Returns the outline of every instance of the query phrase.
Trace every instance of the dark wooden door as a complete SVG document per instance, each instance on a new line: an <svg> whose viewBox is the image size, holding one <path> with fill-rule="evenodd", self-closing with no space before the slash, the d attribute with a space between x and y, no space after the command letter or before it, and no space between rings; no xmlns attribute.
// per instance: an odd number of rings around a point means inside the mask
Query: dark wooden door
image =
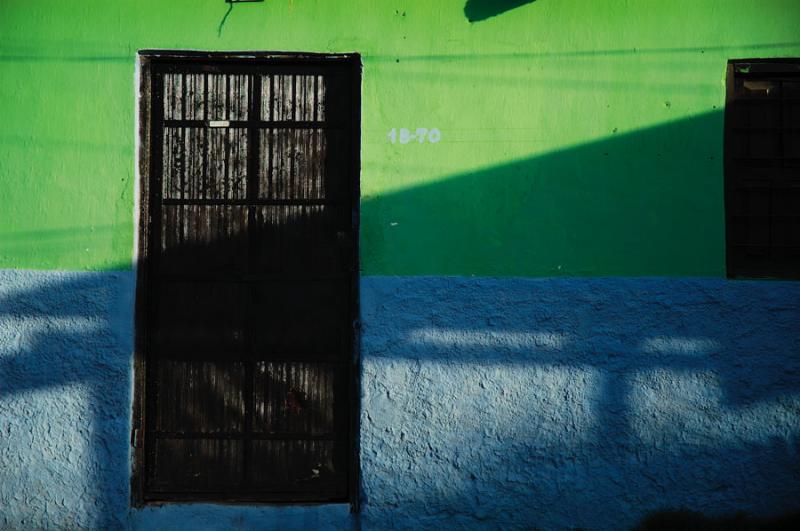
<svg viewBox="0 0 800 531"><path fill-rule="evenodd" d="M729 63L727 100L725 118L725 183L727 258L728 275L732 277L766 277L790 279L800 279L800 61L788 59L736 61Z"/></svg>
<svg viewBox="0 0 800 531"><path fill-rule="evenodd" d="M153 61L150 71L151 89L150 177L146 213L146 294L146 354L144 416L144 499L204 500L315 501L347 500L352 473L353 357L357 255L357 63L350 58L342 60L277 57L224 59L193 58Z"/></svg>

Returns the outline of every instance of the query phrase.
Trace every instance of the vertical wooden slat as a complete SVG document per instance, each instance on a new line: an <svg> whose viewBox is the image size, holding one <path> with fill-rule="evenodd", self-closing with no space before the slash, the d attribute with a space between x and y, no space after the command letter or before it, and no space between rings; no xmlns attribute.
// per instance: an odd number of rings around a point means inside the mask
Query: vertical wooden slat
<svg viewBox="0 0 800 531"><path fill-rule="evenodd" d="M162 210L161 259L160 272L174 275L216 271L222 274L247 270L248 245L245 239L248 229L247 207L223 205L165 205Z"/></svg>
<svg viewBox="0 0 800 531"><path fill-rule="evenodd" d="M317 75L315 82L316 88L315 111L315 121L326 121L326 96L325 89L326 85L323 76Z"/></svg>
<svg viewBox="0 0 800 531"><path fill-rule="evenodd" d="M338 132L310 128L308 129L265 129L262 133L262 145L261 149L262 165L259 177L259 197L265 199L305 200L310 199L326 199L323 178L325 166L327 138L338 138ZM342 161L331 164L338 164Z"/></svg>
<svg viewBox="0 0 800 531"><path fill-rule="evenodd" d="M248 137L251 148L248 157L247 199L251 202L258 198L258 180L260 164L261 131L257 128L250 128ZM245 398L245 432L249 434L253 431L254 401L253 385L254 377L254 362L249 360L245 364L244 394ZM260 251L258 247L258 231L256 223L256 208L253 204L248 209L248 220L252 229L249 233L248 248L249 255L248 266L248 271L252 274L256 272ZM247 301L247 311L246 324L250 351L251 355L256 353L254 336L257 323L255 308L254 293L249 291ZM262 89L261 76L253 76L253 84L250 100L249 116L261 117ZM252 442L246 441L243 448L241 475L242 482L248 487L251 483L248 472L252 463Z"/></svg>
<svg viewBox="0 0 800 531"><path fill-rule="evenodd" d="M184 100L183 119L191 120L192 119L203 119L197 112L198 108L197 99L197 75L196 74L184 74Z"/></svg>
<svg viewBox="0 0 800 531"><path fill-rule="evenodd" d="M207 99L206 114L205 120L224 120L229 119L229 98L228 81L230 76L226 75L212 74L206 74Z"/></svg>
<svg viewBox="0 0 800 531"><path fill-rule="evenodd" d="M334 412L334 396L336 389L336 376L344 370L342 366L314 363L258 362L255 367L255 392L254 431L274 433L304 433L310 435L335 435Z"/></svg>
<svg viewBox="0 0 800 531"><path fill-rule="evenodd" d="M142 485L142 489L148 489L155 474L155 439L152 427L157 417L159 401L159 392L156 368L152 362L152 354L157 351L157 324L160 317L157 284L158 267L160 262L161 234L162 219L161 214L163 191L163 163L164 109L163 104L165 79L163 74L153 73L151 92L155 100L152 106L150 147L152 153L149 159L150 164L148 170L149 182L147 187L148 193L145 200L147 204L147 244L145 254L147 261L143 268L147 270L146 277L148 283L144 288L148 305L146 312L147 346L145 369L145 425L143 457L145 464L145 471ZM185 88L182 83L181 95L182 99Z"/></svg>
<svg viewBox="0 0 800 531"><path fill-rule="evenodd" d="M234 128L220 128L216 129L171 127L165 129L163 150L164 198L172 199L246 199L246 194L248 139L245 130Z"/></svg>
<svg viewBox="0 0 800 531"><path fill-rule="evenodd" d="M160 430L177 433L203 432L207 433L232 432L242 432L244 428L244 363L204 362L186 362L166 359L158 361L159 379L163 398L156 427Z"/></svg>

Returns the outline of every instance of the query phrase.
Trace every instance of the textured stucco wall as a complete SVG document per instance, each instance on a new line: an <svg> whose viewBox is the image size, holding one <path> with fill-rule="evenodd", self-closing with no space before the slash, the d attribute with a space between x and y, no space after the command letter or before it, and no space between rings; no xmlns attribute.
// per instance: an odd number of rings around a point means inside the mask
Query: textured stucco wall
<svg viewBox="0 0 800 531"><path fill-rule="evenodd" d="M668 507L685 507L709 513L744 511L767 514L800 507L800 283L736 282L722 280L618 279L498 280L489 279L369 277L362 280L363 366L361 429L365 527L431 528L474 527L623 529L637 522L646 511Z"/></svg>
<svg viewBox="0 0 800 531"><path fill-rule="evenodd" d="M710 279L473 279L461 277L367 277L362 280L363 335L361 456L363 481L361 526L367 529L404 528L561 528L620 529L636 522L650 509L686 507L710 513L744 510L758 515L800 509L800 283L738 282ZM359 525L344 505L297 507L240 507L208 504L163 506L131 511L128 503L133 273L0 272L0 529L121 529L348 529Z"/></svg>
<svg viewBox="0 0 800 531"><path fill-rule="evenodd" d="M129 492L129 445L131 418L133 274L129 272L97 273L67 273L0 270L0 529L113 529L125 526Z"/></svg>

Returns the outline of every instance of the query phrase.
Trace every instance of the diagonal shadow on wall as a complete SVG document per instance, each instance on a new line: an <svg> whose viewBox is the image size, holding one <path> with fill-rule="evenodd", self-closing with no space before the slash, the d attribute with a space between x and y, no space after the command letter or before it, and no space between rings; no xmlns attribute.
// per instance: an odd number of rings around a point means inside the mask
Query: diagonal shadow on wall
<svg viewBox="0 0 800 531"><path fill-rule="evenodd" d="M526 4L532 3L536 0L467 0L464 9L464 14L470 22L475 22L484 20L501 14Z"/></svg>
<svg viewBox="0 0 800 531"><path fill-rule="evenodd" d="M458 175L397 192L365 198L362 202L362 245L365 274L432 274L498 276L693 275L720 275L724 273L724 235L722 165L722 112L715 112L627 133L610 132L608 137L582 145Z"/></svg>

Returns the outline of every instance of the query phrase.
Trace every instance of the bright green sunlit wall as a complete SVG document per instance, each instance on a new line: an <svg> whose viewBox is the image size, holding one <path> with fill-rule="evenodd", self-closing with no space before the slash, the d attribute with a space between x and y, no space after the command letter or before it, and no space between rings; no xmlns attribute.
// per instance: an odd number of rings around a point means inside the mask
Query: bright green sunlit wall
<svg viewBox="0 0 800 531"><path fill-rule="evenodd" d="M135 195L135 70L137 50L146 48L358 52L363 56L361 258L363 274L558 275L724 275L722 136L726 62L731 58L800 56L800 3L796 0L676 0L539 0L471 24L464 15L464 0L275 0L234 6L223 27L219 26L230 5L221 0L141 0L87 1L1 0L0 19L0 268L109 269L130 267L133 246ZM439 128L439 143L390 143L390 129Z"/></svg>

